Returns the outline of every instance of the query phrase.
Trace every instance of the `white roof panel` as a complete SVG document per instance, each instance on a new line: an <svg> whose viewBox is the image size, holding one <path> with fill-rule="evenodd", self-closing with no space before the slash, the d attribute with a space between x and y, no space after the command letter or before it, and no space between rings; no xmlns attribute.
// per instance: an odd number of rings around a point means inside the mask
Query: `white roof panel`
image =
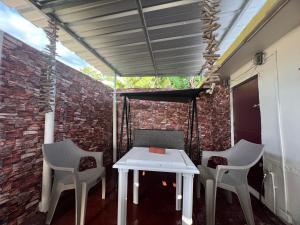
<svg viewBox="0 0 300 225"><path fill-rule="evenodd" d="M152 74L172 73L184 75L193 75L200 71L203 62L202 53L205 47L202 41L201 0L154 0L150 1L144 0L66 0L34 0L30 1L24 0L3 0L6 4L16 8L26 18L38 26L45 27L47 23L47 16L57 19L61 27L59 34L59 40L67 47L104 73L110 76L116 72L120 75L131 74L148 75ZM219 31L220 40L226 33L249 0L221 0L220 13L220 23L222 27Z"/></svg>

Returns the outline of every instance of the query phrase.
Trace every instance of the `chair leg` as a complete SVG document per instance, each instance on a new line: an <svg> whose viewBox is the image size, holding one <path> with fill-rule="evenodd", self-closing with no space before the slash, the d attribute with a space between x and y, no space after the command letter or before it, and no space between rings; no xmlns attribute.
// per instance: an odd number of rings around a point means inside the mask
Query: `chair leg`
<svg viewBox="0 0 300 225"><path fill-rule="evenodd" d="M232 192L231 191L227 191L226 189L225 193L226 199L229 204L232 204L233 203Z"/></svg>
<svg viewBox="0 0 300 225"><path fill-rule="evenodd" d="M75 205L75 225L79 225L80 223L81 209L82 193L82 185L77 183L76 185L75 192L75 202L76 200Z"/></svg>
<svg viewBox="0 0 300 225"><path fill-rule="evenodd" d="M209 179L206 180L205 189L205 196L206 214L206 225L214 225L215 223L215 217L216 199L216 189L214 181L215 180Z"/></svg>
<svg viewBox="0 0 300 225"><path fill-rule="evenodd" d="M197 177L197 187L196 194L198 199L200 199L201 195L201 179L199 174Z"/></svg>
<svg viewBox="0 0 300 225"><path fill-rule="evenodd" d="M50 198L50 204L46 219L46 224L50 224L52 220L57 204L60 197L61 191L58 186L54 183L52 188L52 192Z"/></svg>
<svg viewBox="0 0 300 225"><path fill-rule="evenodd" d="M248 188L248 187L247 183L246 185L243 185L236 187L237 194L243 211L244 215L246 219L247 225L255 225L252 208L250 196Z"/></svg>
<svg viewBox="0 0 300 225"><path fill-rule="evenodd" d="M105 199L106 191L106 178L104 175L102 178L102 199Z"/></svg>
<svg viewBox="0 0 300 225"><path fill-rule="evenodd" d="M85 183L83 183L82 186L81 203L80 220L80 225L84 225L85 221L86 211L87 201L88 195L88 191L87 184Z"/></svg>

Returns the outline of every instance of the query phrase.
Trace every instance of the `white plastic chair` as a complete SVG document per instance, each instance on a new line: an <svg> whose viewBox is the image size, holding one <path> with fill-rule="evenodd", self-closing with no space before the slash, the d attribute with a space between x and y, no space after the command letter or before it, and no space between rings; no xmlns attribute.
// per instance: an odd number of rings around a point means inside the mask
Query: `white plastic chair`
<svg viewBox="0 0 300 225"><path fill-rule="evenodd" d="M200 173L197 185L197 197L200 198L201 182L205 188L206 219L206 225L215 225L215 220L216 196L217 187L236 193L239 199L246 221L248 225L255 225L248 186L247 176L250 168L256 164L263 155L263 145L251 143L245 140L240 140L235 146L225 151L203 151L202 160L202 165L198 166ZM207 167L208 159L213 156L219 156L227 158L228 165L219 165L214 169Z"/></svg>
<svg viewBox="0 0 300 225"><path fill-rule="evenodd" d="M90 188L97 184L102 178L102 199L105 199L105 169L103 166L103 152L91 152L85 151L76 146L71 140L64 140L64 141L43 145L43 154L46 162L54 171L54 177L49 208L46 219L46 224L50 224L54 214L60 195L64 190L75 189L76 210L75 212L76 216L75 223L77 225L84 225L88 192ZM96 158L97 167L80 172L78 171L80 159L82 157L88 157L88 156Z"/></svg>

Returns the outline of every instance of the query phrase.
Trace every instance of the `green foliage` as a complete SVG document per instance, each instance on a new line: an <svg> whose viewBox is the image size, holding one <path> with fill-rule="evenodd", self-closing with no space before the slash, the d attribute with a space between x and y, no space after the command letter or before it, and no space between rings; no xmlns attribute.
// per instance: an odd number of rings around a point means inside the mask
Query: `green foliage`
<svg viewBox="0 0 300 225"><path fill-rule="evenodd" d="M171 83L172 87L176 88L177 89L181 89L188 88L190 87L190 83L189 82L191 78L189 77L177 77L179 76L175 77L174 76L172 77L168 77Z"/></svg>
<svg viewBox="0 0 300 225"><path fill-rule="evenodd" d="M102 80L104 76L103 77L102 73L99 72L91 67L85 67L80 71L83 73L84 73L97 80Z"/></svg>
<svg viewBox="0 0 300 225"><path fill-rule="evenodd" d="M136 88L172 88L177 89L194 88L199 87L202 82L200 76L194 76L190 77L182 76L177 76L167 75L169 76L153 77L155 76L139 77L117 77L117 89ZM82 69L82 72L86 74L99 81L100 81L109 86L112 87L114 86L114 76L106 76L94 69L90 67L86 67Z"/></svg>

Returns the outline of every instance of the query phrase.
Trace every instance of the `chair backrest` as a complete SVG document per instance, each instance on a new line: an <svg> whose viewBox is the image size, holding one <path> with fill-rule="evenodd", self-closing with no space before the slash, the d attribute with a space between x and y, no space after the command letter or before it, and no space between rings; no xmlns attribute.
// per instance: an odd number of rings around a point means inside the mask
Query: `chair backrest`
<svg viewBox="0 0 300 225"><path fill-rule="evenodd" d="M44 144L43 147L43 151L44 157L49 166L53 168L54 167L65 167L74 168L78 167L79 162L80 158L80 154L76 151L78 147L71 141L71 140L67 139L66 140L54 143L48 144Z"/></svg>
<svg viewBox="0 0 300 225"><path fill-rule="evenodd" d="M184 150L184 132L179 130L164 130L142 129L135 129L134 132L133 146L136 147L151 147L149 146L157 147L173 149L177 149Z"/></svg>
<svg viewBox="0 0 300 225"><path fill-rule="evenodd" d="M256 144L242 139L233 147L234 151L227 157L229 165L240 166L244 166L249 168L256 164L262 156L263 155L264 145L260 144Z"/></svg>

